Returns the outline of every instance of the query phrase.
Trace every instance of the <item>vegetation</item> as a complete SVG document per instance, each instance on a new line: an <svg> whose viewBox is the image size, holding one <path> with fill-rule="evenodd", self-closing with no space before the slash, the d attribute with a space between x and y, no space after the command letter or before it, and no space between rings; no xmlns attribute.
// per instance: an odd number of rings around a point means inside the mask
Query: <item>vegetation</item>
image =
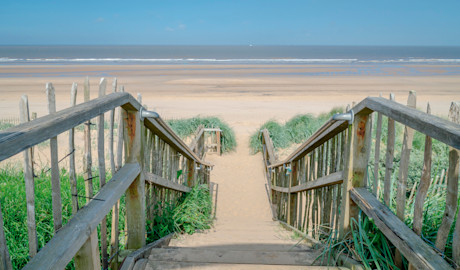
<svg viewBox="0 0 460 270"><path fill-rule="evenodd" d="M271 120L263 124L250 138L250 147L253 153L256 153L262 150L262 146L260 138L260 130L267 129L269 132L275 149L283 149L288 147L295 143L300 143L304 141L308 138L319 128L333 115L344 111L344 108L337 107L326 113L321 114L315 117L311 114L296 115L283 125L273 120Z"/></svg>
<svg viewBox="0 0 460 270"><path fill-rule="evenodd" d="M230 152L236 148L236 140L234 132L224 121L219 118L215 117L198 117L200 116L186 119L174 119L166 121L170 126L176 134L177 134L183 139L193 135L200 125L202 125L206 128L219 128L222 130L221 137L221 147L222 153Z"/></svg>
<svg viewBox="0 0 460 270"><path fill-rule="evenodd" d="M2 193L0 200L3 216L5 233L8 248L14 269L21 269L29 260L28 247L27 217L24 179L22 169L10 166L0 169L0 186ZM207 186L202 185L193 188L191 192L182 197L175 203L170 202L160 203L154 206L156 209L152 229L149 228L152 224L148 220L147 227L148 235L147 242L151 242L173 232L181 232L192 233L196 230L208 229L213 221L210 214L212 205ZM52 206L50 172L46 169L36 173L35 184L35 204L38 245L40 250L54 235L52 212ZM63 224L67 223L72 216L70 186L68 173L61 169L61 187ZM84 181L83 176L79 175L77 181L79 205L83 207L86 203ZM120 198L120 213L119 228L123 235L125 229L125 197ZM93 178L94 193L99 191L99 179ZM110 239L111 218L107 218L107 225L108 239ZM120 249L124 249L124 237L120 234ZM74 269L73 261L67 265L67 269ZM110 212L107 217L112 217ZM100 227L98 233L100 234Z"/></svg>
<svg viewBox="0 0 460 270"><path fill-rule="evenodd" d="M369 269L396 269L387 251L395 249L384 236L366 216L352 222L352 232L346 240L339 242L335 237L334 233L323 239L329 250L322 255L324 260L329 254L330 250L348 253L361 262ZM441 224L446 202L446 173L448 166L448 146L438 141L433 139L432 154L432 165L431 176L435 183L430 186L424 206L422 237L425 242L433 247L437 236L438 229ZM302 115L294 117L283 125L273 121L266 122L260 129L267 128L276 150L289 147L292 143L299 143L306 140L314 132L334 113L339 110L335 109L316 118L310 115ZM419 132L415 132L411 152L407 184L405 222L408 227L412 228L413 220L415 193L411 192L413 187L418 187L423 167L423 161L425 141L425 135ZM392 185L392 199L389 207L395 214L396 210L396 193L404 131L404 125L396 123L395 153L393 162ZM385 157L388 129L385 116L382 122L382 132L379 165L380 193L379 198L383 199L383 181L385 173ZM368 183L372 188L374 176L374 147L372 147L368 169ZM451 228L444 254L447 261L451 262L452 252L452 239L455 222ZM261 145L259 133L258 132L251 137L251 147L254 152L260 151ZM376 129L377 121L373 121L373 145L375 145ZM460 195L458 203L460 206Z"/></svg>

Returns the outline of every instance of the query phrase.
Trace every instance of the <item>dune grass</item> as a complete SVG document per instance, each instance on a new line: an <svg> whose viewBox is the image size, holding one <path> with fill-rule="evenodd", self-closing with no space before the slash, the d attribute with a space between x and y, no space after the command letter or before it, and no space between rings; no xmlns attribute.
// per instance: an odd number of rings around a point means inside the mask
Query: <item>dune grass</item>
<svg viewBox="0 0 460 270"><path fill-rule="evenodd" d="M217 117L203 117L197 116L197 117L182 119L172 119L166 121L176 134L177 134L183 139L184 139L194 134L198 127L202 125L206 128L219 128L222 130L221 135L221 147L222 153L226 153L231 151L236 148L236 140L234 132L229 126L229 125L219 118Z"/></svg>
<svg viewBox="0 0 460 270"><path fill-rule="evenodd" d="M252 153L256 153L262 150L262 147L260 135L260 130L267 129L269 132L275 149L282 149L287 148L293 144L300 143L306 140L333 115L336 113L340 113L344 111L344 109L339 107L335 107L328 112L315 116L311 114L307 114L297 115L290 119L283 125L276 121L271 120L263 124L250 138L250 146Z"/></svg>
<svg viewBox="0 0 460 270"><path fill-rule="evenodd" d="M4 229L13 269L21 269L29 260L28 247L27 217L24 179L22 169L17 167L7 166L0 170L0 187L2 191L0 199L4 222ZM156 205L155 216L153 221L147 221L147 244L173 232L181 232L192 233L196 230L203 230L209 228L212 223L210 212L212 204L207 186L196 186L190 193L183 196L174 203L165 202L160 207L160 203ZM34 173L40 174L35 178L35 198L36 224L39 250L54 236L52 212L52 206L50 172L44 171ZM61 173L61 191L63 226L69 221L72 215L70 185L68 173L63 169ZM120 210L119 229L121 233L120 238L120 249L124 249L125 213L125 195L120 198ZM80 208L86 204L84 181L83 175L78 175L77 184ZM111 211L107 216L107 236L110 244L110 237L112 217ZM99 179L93 178L93 184L95 195L99 190ZM65 269L74 269L73 259ZM97 231L100 237L100 225ZM152 222L153 222L153 229L149 229ZM106 177L110 179L109 172ZM95 170L94 175L98 175Z"/></svg>

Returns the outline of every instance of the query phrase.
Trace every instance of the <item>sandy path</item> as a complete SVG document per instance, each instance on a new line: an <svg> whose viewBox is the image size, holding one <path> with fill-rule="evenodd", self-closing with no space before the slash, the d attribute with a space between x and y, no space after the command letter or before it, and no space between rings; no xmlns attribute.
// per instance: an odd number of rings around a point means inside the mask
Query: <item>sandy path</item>
<svg viewBox="0 0 460 270"><path fill-rule="evenodd" d="M216 165L211 176L211 181L218 184L217 218L213 228L207 232L194 234L190 236L186 235L172 241L170 246L193 247L200 247L211 246L215 248L235 248L241 250L252 250L256 249L263 250L286 250L292 248L299 241L290 239L291 233L287 232L273 221L265 187L266 180L263 171L262 158L260 154L250 155L248 143L250 134L250 130L243 131L240 127L237 137L238 146L236 152L218 157L210 154L206 159Z"/></svg>

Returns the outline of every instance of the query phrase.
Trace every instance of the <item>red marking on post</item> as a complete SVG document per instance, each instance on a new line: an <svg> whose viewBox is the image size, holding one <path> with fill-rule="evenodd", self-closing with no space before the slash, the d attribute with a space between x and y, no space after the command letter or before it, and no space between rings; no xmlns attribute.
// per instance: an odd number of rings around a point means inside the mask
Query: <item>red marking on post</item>
<svg viewBox="0 0 460 270"><path fill-rule="evenodd" d="M366 122L367 118L366 120L365 118L361 120L358 124L357 133L357 137L360 139L364 139L365 134Z"/></svg>
<svg viewBox="0 0 460 270"><path fill-rule="evenodd" d="M130 143L132 144L134 140L136 131L136 118L134 113L128 113L127 116L127 124L126 122L128 129L128 134Z"/></svg>

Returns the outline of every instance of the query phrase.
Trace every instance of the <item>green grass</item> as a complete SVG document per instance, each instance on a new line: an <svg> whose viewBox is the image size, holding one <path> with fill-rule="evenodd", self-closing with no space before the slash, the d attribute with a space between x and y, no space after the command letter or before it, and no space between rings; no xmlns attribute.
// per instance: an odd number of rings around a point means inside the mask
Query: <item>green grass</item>
<svg viewBox="0 0 460 270"><path fill-rule="evenodd" d="M269 132L275 149L282 149L287 148L293 144L302 142L306 140L332 116L336 113L343 112L343 108L335 107L331 111L315 116L309 114L297 115L287 121L284 125L277 122L278 121L271 120L263 124L250 138L250 147L252 152L256 153L262 150L262 147L260 135L260 130L267 129Z"/></svg>
<svg viewBox="0 0 460 270"><path fill-rule="evenodd" d="M0 188L2 192L0 199L4 222L5 234L8 248L14 269L20 269L29 261L28 250L28 239L25 189L22 168L7 166L0 170ZM196 230L208 229L211 224L210 210L212 205L207 186L196 186L192 191L181 198L176 202L165 203L156 205L153 229L149 230L152 221L147 221L148 243L158 239L172 232L183 232L192 233ZM51 188L50 173L43 169L35 179L35 201L36 223L39 249L43 247L54 235L52 211ZM65 170L61 170L61 191L63 224L67 223L72 216L70 186L68 174ZM120 249L124 249L125 213L125 195L120 198L120 218L119 222L120 236ZM83 177L79 174L77 182L79 198L80 207L86 204L84 181ZM111 218L113 213L109 212L107 220L107 236L110 244ZM99 179L93 178L93 183L95 195L99 190ZM65 269L74 269L73 260ZM96 170L92 175L97 175ZM106 179L110 179L109 173ZM100 225L98 231L100 237Z"/></svg>
<svg viewBox="0 0 460 270"><path fill-rule="evenodd" d="M189 118L185 119L174 119L166 121L176 134L177 134L183 139L184 139L194 134L198 127L202 125L206 128L219 128L222 130L221 135L221 147L222 153L230 152L236 148L236 140L234 132L224 121L217 117L202 117L198 116L198 117Z"/></svg>

